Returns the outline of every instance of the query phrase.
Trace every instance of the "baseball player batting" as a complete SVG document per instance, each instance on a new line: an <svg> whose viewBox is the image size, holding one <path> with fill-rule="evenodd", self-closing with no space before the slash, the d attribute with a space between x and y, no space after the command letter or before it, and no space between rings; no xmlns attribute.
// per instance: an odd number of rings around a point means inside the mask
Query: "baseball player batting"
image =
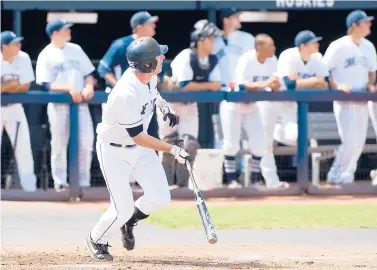
<svg viewBox="0 0 377 270"><path fill-rule="evenodd" d="M262 179L260 168L260 161L266 150L266 141L259 111L255 102L243 103L238 103L229 102L221 104L220 112L224 141L223 148L226 162L224 164L227 178L229 183L236 182L237 177L235 165L229 161L235 161L235 157L240 148L241 128L247 132L249 149L252 155L251 166L251 176L250 183L255 184L260 183ZM235 91L257 91L269 87L275 91L280 89L280 83L278 78L272 75L276 72L277 64L277 59L275 55L275 48L273 39L269 36L265 34L258 34L255 39L255 49L249 51L243 54L239 59L235 72L235 78L237 86Z"/></svg>
<svg viewBox="0 0 377 270"><path fill-rule="evenodd" d="M56 19L49 22L46 27L46 32L52 42L42 50L38 57L36 67L36 75L37 83L44 86L49 91L65 92L71 95L73 102L80 103L93 97L94 93L94 79L91 74L95 69L90 60L83 50L79 45L69 42L71 39L71 32L70 27L73 26L59 19ZM51 139L51 168L55 189L60 191L68 187L67 180L67 149L69 137L69 104L49 103L47 110L50 125ZM92 119L87 104L80 104L79 107L79 165L80 187L86 187L90 186L90 173L94 136Z"/></svg>
<svg viewBox="0 0 377 270"><path fill-rule="evenodd" d="M229 88L233 89L236 81L235 72L238 60L241 55L253 49L255 41L252 35L243 31L240 31L241 25L238 10L231 8L222 11L223 31L223 35L215 39L215 51L218 58L222 84ZM236 143L238 146L230 146L229 142L224 142L223 149L225 154L224 161L224 166L226 182L230 188L240 187L237 181L235 151L239 146L240 142ZM232 131L230 130L231 126L225 124L228 120L222 117L231 114L239 119L242 117L237 110L234 109L234 104L230 104L226 101L222 101L220 104L220 117L222 124L222 128L225 136L234 142L236 138L232 139ZM234 137L238 137L236 133Z"/></svg>
<svg viewBox="0 0 377 270"><path fill-rule="evenodd" d="M110 235L121 227L123 245L128 250L134 249L135 243L133 229L138 221L146 218L153 212L167 205L170 201L170 192L165 173L161 163L155 151L167 152L172 154L181 164L185 164L189 156L187 152L176 145L172 145L148 135L147 130L156 106L163 114L165 118L173 126L178 124L179 118L157 92L157 74L161 72L164 55L169 48L165 45L159 45L156 40L150 37L138 38L130 44L127 50L127 59L130 66L117 83L108 97L106 108L103 112L102 121L97 127L97 141L96 145L100 166L107 185L111 200L111 205L93 228L84 243L94 259L109 261L114 259L108 250L108 243ZM145 194L134 203L132 192L129 182L130 175L140 184Z"/></svg>
<svg viewBox="0 0 377 270"><path fill-rule="evenodd" d="M332 42L328 48L324 56L324 60L331 74L331 88L348 93L353 91L353 89L366 89L371 92L376 92L376 71L377 67L376 58L376 50L373 44L365 38L371 33L371 22L374 18L369 16L364 12L359 9L350 13L346 19L347 35L340 38ZM334 161L327 176L328 183L335 184L343 183L345 184L354 182L354 174L357 168L357 163L362 152L366 139L368 124L368 108L367 101L363 102L343 101L334 101L333 106L339 134L341 139L341 143Z"/></svg>
<svg viewBox="0 0 377 270"><path fill-rule="evenodd" d="M295 47L283 51L279 57L277 68L277 75L280 79L281 86L280 91L291 91L314 88L323 89L328 89L328 70L322 61L322 55L318 52L320 37L316 37L314 33L308 30L298 32L295 38ZM284 144L291 145L296 145L298 133L297 120L297 102L258 102L267 141L267 152L261 162L262 173L267 186L273 187L277 187L282 185L278 176L275 161L273 154L273 141L274 139Z"/></svg>
<svg viewBox="0 0 377 270"><path fill-rule="evenodd" d="M29 127L22 104L9 104L1 106L1 127L0 138L2 138L2 134L4 127L10 139L17 163L18 171L20 178L20 184L24 191L32 192L36 190L36 177L34 173L34 162L31 149ZM21 50L21 42L24 37L17 37L12 31L3 31L1 35L1 93L20 93L28 91L31 83L34 79L34 74L31 61L29 55ZM17 130L17 123L20 125ZM15 142L17 136L17 144Z"/></svg>

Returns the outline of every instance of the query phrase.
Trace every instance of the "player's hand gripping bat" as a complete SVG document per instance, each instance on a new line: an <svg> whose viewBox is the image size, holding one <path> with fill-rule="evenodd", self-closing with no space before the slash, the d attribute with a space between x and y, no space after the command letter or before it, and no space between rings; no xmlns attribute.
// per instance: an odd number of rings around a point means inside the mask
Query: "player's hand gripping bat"
<svg viewBox="0 0 377 270"><path fill-rule="evenodd" d="M218 239L215 230L214 226L210 217L210 215L205 203L203 196L197 185L195 180L190 162L193 159L189 156L186 162L187 169L190 175L192 182L193 185L196 202L200 217L207 237L208 243L213 244L217 243Z"/></svg>

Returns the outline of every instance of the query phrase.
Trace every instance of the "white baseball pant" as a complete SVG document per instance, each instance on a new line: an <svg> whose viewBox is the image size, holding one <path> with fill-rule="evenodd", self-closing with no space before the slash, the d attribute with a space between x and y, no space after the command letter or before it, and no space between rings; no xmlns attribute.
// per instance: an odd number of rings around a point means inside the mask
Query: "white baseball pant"
<svg viewBox="0 0 377 270"><path fill-rule="evenodd" d="M50 125L51 141L51 169L55 187L62 185L67 185L67 149L69 140L70 124L70 108L68 104L49 103L47 110ZM80 104L79 107L79 164L80 187L90 187L90 172L94 139L94 129L92 119L87 104Z"/></svg>
<svg viewBox="0 0 377 270"><path fill-rule="evenodd" d="M158 121L159 131L159 135L161 139L173 133L173 132L177 132L180 138L185 134L190 135L197 139L198 138L199 128L198 109L196 103L190 103L186 104L182 103L169 103L171 108L179 117L179 124L174 127L173 128L169 126L169 121L163 121L163 117L161 111L156 108Z"/></svg>
<svg viewBox="0 0 377 270"><path fill-rule="evenodd" d="M377 102L375 102L369 101L368 104L369 111L369 115L371 120L372 125L376 135L376 141L377 139ZM377 184L377 167L374 171L376 174L374 177L375 178L374 183L376 183Z"/></svg>
<svg viewBox="0 0 377 270"><path fill-rule="evenodd" d="M244 129L248 138L248 142L249 150L253 157L251 166L252 172L260 172L260 159L266 151L266 141L259 111L257 105L254 103L235 103L224 101L220 103L220 116L223 135L223 152L225 156L224 164L225 172L232 179L231 175L236 173L236 163L234 158L240 149L240 144L242 128Z"/></svg>
<svg viewBox="0 0 377 270"><path fill-rule="evenodd" d="M10 104L12 105L2 106L1 109L1 118L2 126L0 136L2 139L2 134L4 127L8 135L14 150L20 181L21 187L26 191L35 191L36 187L36 177L34 171L34 162L32 154L30 138L30 134L28 124L24 111L22 104ZM17 144L14 149L15 142L17 122L20 122L18 133Z"/></svg>
<svg viewBox="0 0 377 270"><path fill-rule="evenodd" d="M376 138L377 136L377 102L370 101L368 102L369 114L373 128L376 134Z"/></svg>
<svg viewBox="0 0 377 270"><path fill-rule="evenodd" d="M98 243L106 244L109 240L111 234L115 231L119 230L133 215L135 206L143 213L148 215L156 211L170 203L171 198L168 184L164 170L160 161L154 150L141 147L136 145L127 148L110 146L109 143L102 142L98 139L96 145L98 159L110 196L111 205L102 216L92 229L91 234L92 240ZM144 193L135 203L129 181L131 176L138 182L143 189Z"/></svg>
<svg viewBox="0 0 377 270"><path fill-rule="evenodd" d="M368 118L368 106L366 102L360 102L334 101L333 106L335 116L338 128L338 132L341 140L341 144L338 150L334 161L327 176L329 181L335 183L352 183L354 180L354 174L357 168L357 164L365 144L369 119Z"/></svg>
<svg viewBox="0 0 377 270"><path fill-rule="evenodd" d="M262 174L266 182L266 186L271 187L277 186L280 184L280 180L277 174L277 169L273 152L273 145L274 139L284 144L294 146L297 144L298 131L297 120L297 102L279 102L261 101L257 102L259 109L266 138L267 150L261 161L261 168Z"/></svg>

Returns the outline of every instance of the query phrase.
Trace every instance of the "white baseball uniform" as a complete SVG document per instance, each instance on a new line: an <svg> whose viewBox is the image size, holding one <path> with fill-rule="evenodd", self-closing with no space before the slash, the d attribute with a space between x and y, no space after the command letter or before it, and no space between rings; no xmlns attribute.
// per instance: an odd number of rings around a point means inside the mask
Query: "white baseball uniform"
<svg viewBox="0 0 377 270"><path fill-rule="evenodd" d="M220 112L224 141L223 147L224 155L230 157L225 159L224 164L226 174L232 171L228 166L232 167L231 157L235 156L239 150L240 146L241 132L242 127L245 131L248 138L248 142L249 149L253 157L251 167L252 172L260 172L259 162L266 151L266 142L264 132L258 107L255 102L241 103L226 102L221 104L220 108ZM235 72L235 80L237 85L241 85L245 83L261 81L267 80L276 72L277 64L276 56L266 59L264 63L259 63L255 50L250 50L242 55L239 59ZM235 91L239 91L238 86Z"/></svg>
<svg viewBox="0 0 377 270"><path fill-rule="evenodd" d="M127 129L139 127L147 134L147 130L152 117L155 106L162 102L166 104L157 91L157 76L153 76L149 86L140 82L131 69L127 69L108 97L106 108L103 112L102 121L97 127L97 152L100 165L103 174L110 194L111 205L103 215L100 220L94 227L91 233L92 240L101 244L106 244L111 233L125 224L133 214L135 205L143 213L147 215L170 203L170 192L165 173L159 158L153 150L135 144ZM133 195L129 182L131 176L140 184L145 194L134 203Z"/></svg>
<svg viewBox="0 0 377 270"><path fill-rule="evenodd" d="M244 31L236 30L231 33L226 39L219 37L215 38L215 52L219 60L218 66L219 66L222 84L228 87L230 82L236 82L236 76L235 72L239 58L248 51L254 49L255 43L255 38L250 34ZM222 117L229 114L236 115L239 120L243 117L238 110L234 108L234 103L233 105L226 101L221 101L219 111L222 129L224 134L230 135L228 142L236 140L230 138L232 133L231 128L233 127L227 125L228 119ZM235 148L228 151L230 155L226 155L224 159L224 166L227 182L230 183L236 179L236 161L234 155L231 157L231 153L238 148ZM228 143L222 147L231 148ZM236 134L234 134L235 137L240 137ZM240 141L236 144L239 145Z"/></svg>
<svg viewBox="0 0 377 270"><path fill-rule="evenodd" d="M88 57L79 45L67 42L63 48L57 48L50 44L45 47L38 56L36 68L36 80L38 84L49 83L69 84L79 91L83 90L85 86L85 76L91 74L95 69ZM67 186L67 149L69 137L69 123L70 119L69 112L69 104L49 103L47 112L49 118L51 137L51 169L55 187L63 186ZM89 109L87 104L79 104L79 165L80 187L86 187L90 186L90 174L94 137L93 124Z"/></svg>
<svg viewBox="0 0 377 270"><path fill-rule="evenodd" d="M368 124L368 107L367 102L339 101L334 101L333 105L339 133L341 140L341 144L338 150L336 157L328 174L328 181L332 183L352 183L354 179L354 174L357 168L357 163L365 143ZM368 76L368 72L376 72L377 67L376 58L376 50L373 44L368 40L363 38L359 44L355 44L348 35L331 42L324 56L324 61L327 65L333 79L338 84L346 84L353 89L365 89L369 81Z"/></svg>
<svg viewBox="0 0 377 270"><path fill-rule="evenodd" d="M279 185L280 181L277 174L277 170L273 153L273 139L288 145L296 145L297 143L298 130L297 123L297 102L267 102L258 102L268 145L268 152L262 160L261 165L262 173L267 185L274 186ZM291 74L297 74L298 78L302 79L317 76L328 77L328 70L322 60L322 56L319 52L312 54L311 58L305 63L301 58L298 47L290 48L282 52L279 57L277 67L277 75L281 80L281 87L280 91L288 91L283 78Z"/></svg>
<svg viewBox="0 0 377 270"><path fill-rule="evenodd" d="M13 148L15 144L17 121L19 124L17 143L14 149L21 186L26 191L35 191L36 187L36 177L34 173L34 162L32 154L29 129L28 124L22 104L10 104L1 106L1 120L2 124L0 138L2 137L2 134L4 127L8 135ZM0 52L1 62L1 83L12 80L18 80L20 84L30 83L35 79L31 61L29 55L21 50L11 63L4 60L2 55Z"/></svg>
<svg viewBox="0 0 377 270"><path fill-rule="evenodd" d="M160 139L176 131L180 137L185 134L191 135L195 138L198 138L199 130L198 108L197 103L193 102L184 103L175 102L170 104L171 107L179 117L179 125L172 128L169 125L169 123L162 120L161 112L157 110L158 116L159 131ZM191 58L190 54L194 52L188 48L180 52L174 59L171 64L172 76L176 78L178 82L200 81L201 79L194 76L197 73L193 69L190 63ZM208 77L208 81L215 81L220 82L221 80L218 66L216 65ZM209 58L205 58L203 59L199 59L199 66L202 66L204 70L209 64Z"/></svg>

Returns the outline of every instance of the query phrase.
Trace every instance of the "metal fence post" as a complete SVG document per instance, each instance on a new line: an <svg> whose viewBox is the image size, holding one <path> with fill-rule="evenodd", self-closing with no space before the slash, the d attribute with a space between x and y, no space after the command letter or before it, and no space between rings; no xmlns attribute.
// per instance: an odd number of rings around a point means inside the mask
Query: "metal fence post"
<svg viewBox="0 0 377 270"><path fill-rule="evenodd" d="M69 154L69 170L70 200L76 200L79 198L81 191L80 192L79 175L79 131L79 121L78 104L70 104L70 121Z"/></svg>
<svg viewBox="0 0 377 270"><path fill-rule="evenodd" d="M297 178L297 182L302 189L307 189L309 185L308 160L308 119L307 121L308 113L308 102L298 102L298 137L297 141L298 145L298 157Z"/></svg>
<svg viewBox="0 0 377 270"><path fill-rule="evenodd" d="M21 36L22 34L22 20L21 11L16 10L14 11L13 12L13 31L17 36Z"/></svg>

